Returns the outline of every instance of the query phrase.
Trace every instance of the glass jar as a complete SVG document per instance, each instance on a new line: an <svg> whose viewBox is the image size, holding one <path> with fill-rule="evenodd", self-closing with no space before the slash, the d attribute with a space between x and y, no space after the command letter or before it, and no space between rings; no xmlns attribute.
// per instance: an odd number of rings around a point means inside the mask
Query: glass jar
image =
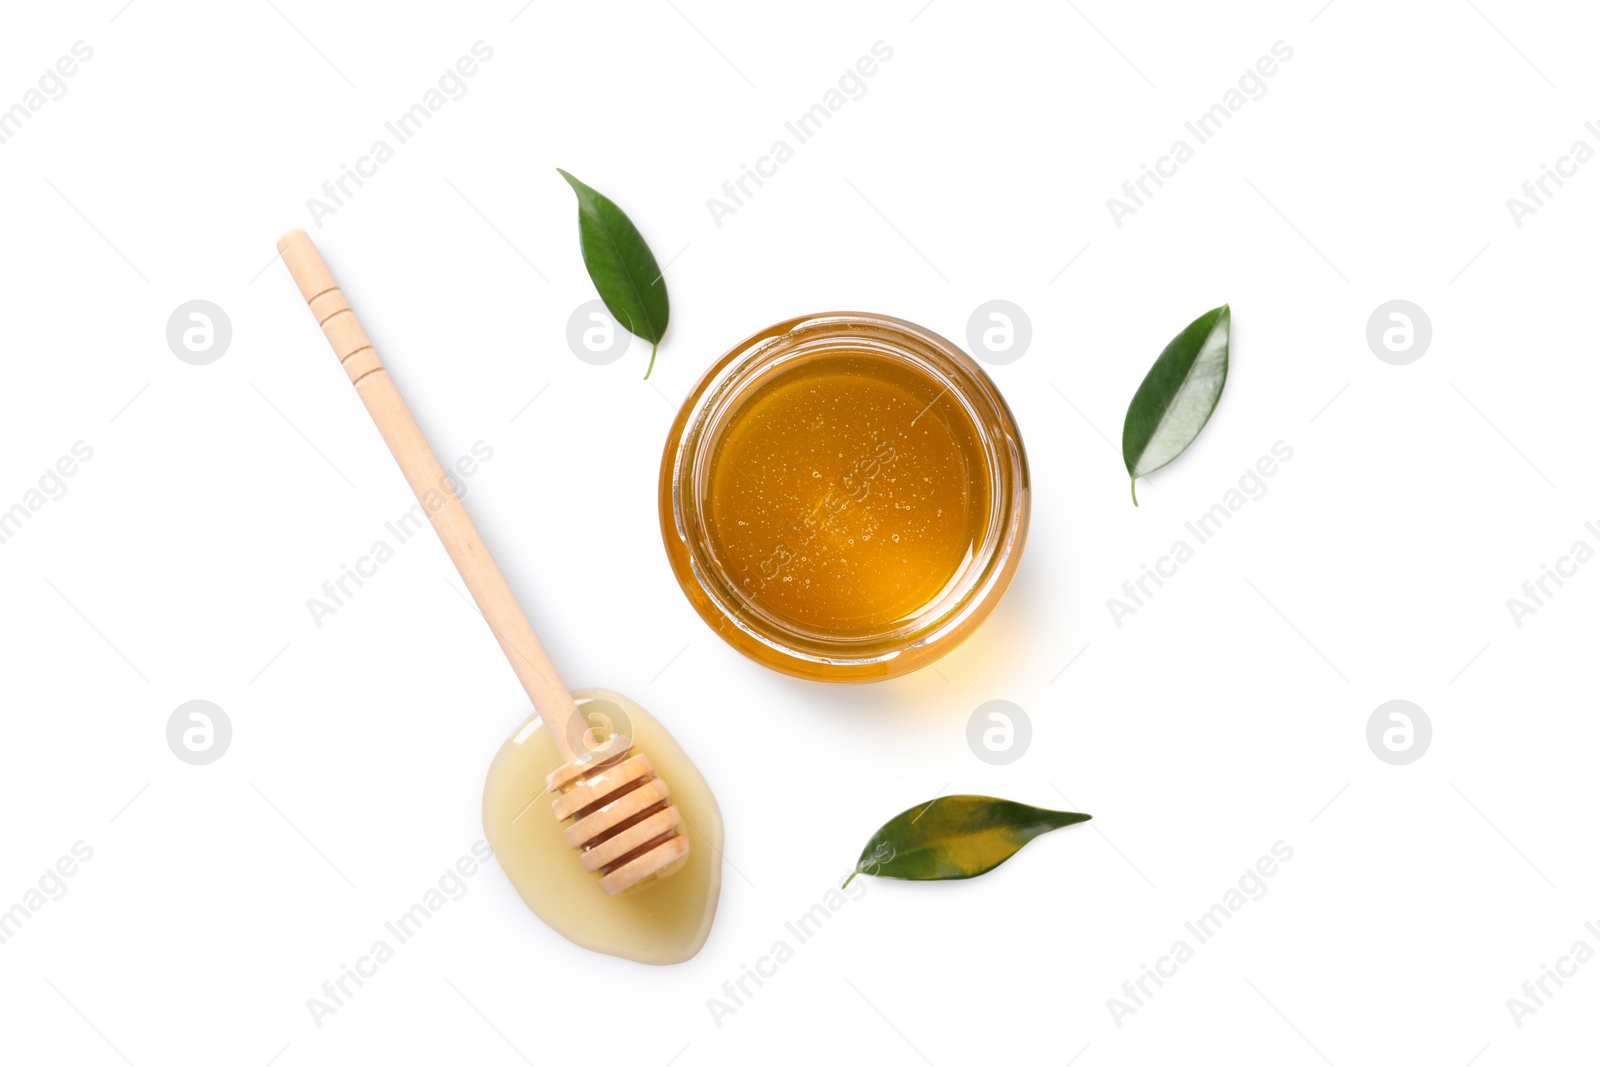
<svg viewBox="0 0 1600 1067"><path fill-rule="evenodd" d="M1015 573L1026 536L1030 494L1026 457L1014 416L988 376L970 357L942 337L904 320L852 311L793 318L758 332L721 357L701 379L680 409L666 442L660 474L660 512L665 551L691 605L722 638L755 661L791 675L828 682L858 682L896 677L928 664L963 641L991 613Z"/></svg>

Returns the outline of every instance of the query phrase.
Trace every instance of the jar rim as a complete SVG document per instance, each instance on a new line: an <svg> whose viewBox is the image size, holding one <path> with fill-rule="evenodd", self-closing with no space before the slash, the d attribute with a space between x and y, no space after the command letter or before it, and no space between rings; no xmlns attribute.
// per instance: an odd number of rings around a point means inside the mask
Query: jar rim
<svg viewBox="0 0 1600 1067"><path fill-rule="evenodd" d="M734 346L707 370L679 410L663 454L660 485L662 532L669 558L690 601L707 622L740 651L789 673L835 680L893 676L924 665L945 652L985 618L1014 573L1025 538L1029 505L1027 462L1014 416L988 375L966 353L941 336L902 319L863 312L830 312L795 317L758 332ZM777 616L725 578L705 535L705 481L712 464L715 439L754 389L786 365L827 355L830 348L863 350L902 361L933 380L961 404L982 448L990 502L983 541L941 592L908 619L862 635L820 634ZM752 643L767 651L755 657Z"/></svg>

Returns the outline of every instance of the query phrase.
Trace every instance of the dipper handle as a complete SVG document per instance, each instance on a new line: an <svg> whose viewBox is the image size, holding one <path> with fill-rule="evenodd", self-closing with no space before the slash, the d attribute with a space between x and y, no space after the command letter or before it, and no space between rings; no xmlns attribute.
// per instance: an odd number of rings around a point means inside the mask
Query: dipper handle
<svg viewBox="0 0 1600 1067"><path fill-rule="evenodd" d="M564 759L574 759L569 728L579 711L466 511L351 308L309 236L298 228L286 234L277 242L283 260L476 603Z"/></svg>

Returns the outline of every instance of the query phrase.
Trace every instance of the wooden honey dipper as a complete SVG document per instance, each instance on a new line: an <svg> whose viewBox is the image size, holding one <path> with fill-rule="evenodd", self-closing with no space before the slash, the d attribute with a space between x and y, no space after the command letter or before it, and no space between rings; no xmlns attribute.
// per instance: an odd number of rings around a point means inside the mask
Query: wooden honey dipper
<svg viewBox="0 0 1600 1067"><path fill-rule="evenodd" d="M676 871L688 857L690 839L681 831L682 816L646 755L631 752L631 739L620 734L592 747L586 741L593 736L444 472L309 235L294 229L277 242L282 258L475 601L565 762L546 778L558 821L572 820L562 831L568 844L578 850L585 870L600 873L599 886L610 895Z"/></svg>

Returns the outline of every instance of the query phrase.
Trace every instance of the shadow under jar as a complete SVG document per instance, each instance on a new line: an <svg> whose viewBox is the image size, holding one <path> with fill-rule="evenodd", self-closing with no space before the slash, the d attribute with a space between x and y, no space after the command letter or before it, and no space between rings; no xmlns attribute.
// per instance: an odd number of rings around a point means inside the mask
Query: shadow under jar
<svg viewBox="0 0 1600 1067"><path fill-rule="evenodd" d="M1014 417L992 382L970 357L943 338L906 321L867 313L836 312L791 319L759 332L733 348L710 368L681 407L666 443L659 480L662 530L669 561L690 603L720 636L755 661L792 675L830 683L889 679L925 666L963 641L992 611L1017 569L1030 511L1027 462Z"/></svg>

